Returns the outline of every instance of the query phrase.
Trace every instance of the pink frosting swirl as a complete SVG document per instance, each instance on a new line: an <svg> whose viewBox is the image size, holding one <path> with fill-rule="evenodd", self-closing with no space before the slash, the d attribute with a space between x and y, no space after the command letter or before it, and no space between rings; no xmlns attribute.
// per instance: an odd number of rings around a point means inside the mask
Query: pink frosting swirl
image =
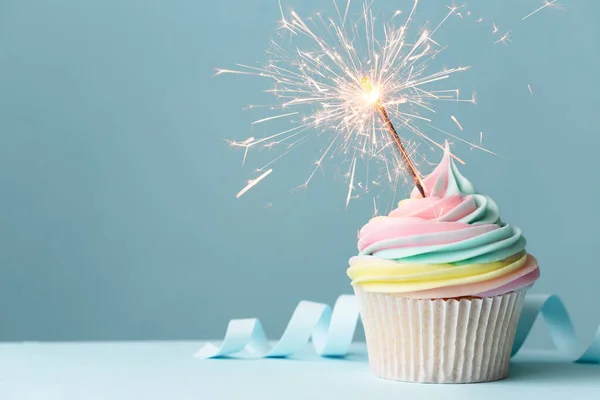
<svg viewBox="0 0 600 400"><path fill-rule="evenodd" d="M400 264L452 264L457 266L498 262L525 254L526 241L518 228L500 221L498 206L490 197L477 193L471 184L456 168L447 147L445 155L436 169L422 181L427 197L423 198L417 190L413 190L410 199L404 200L387 216L375 217L360 230L358 243L359 255L350 259L350 265L369 265L377 259ZM440 281L440 287L412 294L439 297L450 297L470 295L492 295L504 293L532 285L539 275L536 259L528 255L522 267L505 275L477 283L446 285Z"/></svg>

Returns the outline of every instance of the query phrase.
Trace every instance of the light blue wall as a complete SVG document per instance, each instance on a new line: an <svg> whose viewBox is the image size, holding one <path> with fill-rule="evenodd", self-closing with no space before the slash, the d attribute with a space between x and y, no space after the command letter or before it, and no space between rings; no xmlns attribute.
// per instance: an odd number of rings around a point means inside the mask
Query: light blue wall
<svg viewBox="0 0 600 400"><path fill-rule="evenodd" d="M41 1L11 0L0 3L0 340L43 340L219 337L231 317L260 316L270 334L277 335L300 298L331 302L350 289L345 273L348 258L355 253L356 231L372 214L371 200L357 200L344 210L346 184L334 177L333 168L317 176L307 192L287 193L307 176L316 155L312 144L283 161L269 178L239 200L233 196L250 176L251 168L240 169L241 153L230 149L222 139L264 135L266 127L249 127L256 114L240 111L245 106L268 98L259 92L269 87L267 81L233 76L211 78L214 68L261 61L279 13L276 0L163 1L121 0L85 1L69 0ZM516 0L474 5L472 11L486 18L481 24L462 25L457 16L438 37L451 46L441 63L471 65L474 69L455 78L455 86L477 89L479 106L458 109L467 135L485 131L484 144L507 158L494 157L459 145L454 150L469 163L462 169L480 191L490 194L500 204L503 219L521 226L529 241L529 250L538 257L544 274L534 290L563 295L579 329L586 338L600 321L596 288L600 282L600 268L597 260L600 192L598 157L600 138L598 124L600 54L599 1L571 1L566 12L548 9L523 22L521 17L541 4L537 0ZM503 30L513 28L513 44L493 44L492 20ZM329 1L293 1L303 13L331 9ZM422 14L438 17L443 11L438 0L423 1ZM441 111L440 126L454 129L447 116L458 107L450 104ZM378 0L385 11L411 2Z"/></svg>

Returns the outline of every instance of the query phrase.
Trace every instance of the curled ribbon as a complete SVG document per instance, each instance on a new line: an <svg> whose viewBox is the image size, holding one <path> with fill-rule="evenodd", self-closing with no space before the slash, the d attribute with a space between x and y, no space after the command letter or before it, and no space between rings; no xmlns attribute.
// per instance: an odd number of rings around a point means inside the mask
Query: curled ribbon
<svg viewBox="0 0 600 400"><path fill-rule="evenodd" d="M205 359L233 356L243 351L247 356L259 358L265 357L276 358L291 356L303 348L311 340L317 355L324 357L341 357L345 356L352 341L360 314L354 295L342 295L337 300L333 308L325 304L306 301L301 301L296 308L280 340L272 348L270 345L259 320L255 318L230 320L223 342L218 346L209 343L204 345L194 356ZM522 346L529 334L538 315L542 315L548 327L552 340L561 354L578 363L600 363L600 326L591 344L581 356L577 356L578 343L572 323L564 305L556 295L527 295L517 329L512 355L516 354Z"/></svg>

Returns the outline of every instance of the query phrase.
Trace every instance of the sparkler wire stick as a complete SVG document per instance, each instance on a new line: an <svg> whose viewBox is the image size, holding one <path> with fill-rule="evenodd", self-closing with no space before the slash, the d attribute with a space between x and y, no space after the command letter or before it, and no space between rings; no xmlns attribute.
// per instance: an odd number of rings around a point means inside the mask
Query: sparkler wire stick
<svg viewBox="0 0 600 400"><path fill-rule="evenodd" d="M386 178L394 191L401 175L406 172L422 196L427 197L413 154L419 139L431 146L444 147L425 134L420 125L424 120L429 127L432 120L420 113L425 112L436 113L434 103L447 101L475 103L474 97L463 100L458 89L447 89L440 83L455 74L470 68L461 66L430 71L431 61L447 47L436 42L432 37L438 30L460 7L451 6L443 19L432 29L408 30L420 0L413 0L412 8L404 23L398 27L384 21L378 29L371 8L373 0L365 0L360 18L350 25L346 20L351 0L347 0L346 7L339 7L333 0L340 22L321 14L305 19L292 10L290 18L282 14L279 28L302 39L302 46L294 46L291 51L272 40L268 52L270 61L264 68L238 64L239 70L218 69L216 75L225 73L257 76L274 80L274 87L268 91L278 99L277 104L250 106L268 108L279 113L253 121L253 125L291 117L292 127L262 138L230 143L244 149L244 158L251 147L279 148L281 153L257 170L265 171L299 144L312 136L325 132L333 132L307 180L300 187L306 187L326 158L340 157L345 162L350 162L347 204L353 197L354 184L368 192L369 182L362 182L359 171L357 159L365 160L368 164L371 160L382 163L379 173L382 179ZM268 175L263 174L250 182L237 196L242 195ZM415 141L409 139L404 133L413 133ZM374 185L379 185L379 177L372 181ZM458 127L462 130L459 121L453 118ZM382 31L383 37L376 37Z"/></svg>
<svg viewBox="0 0 600 400"><path fill-rule="evenodd" d="M379 99L375 103L375 108L394 143L395 147L399 152L404 163L412 179L423 198L427 197L426 196L425 192L420 179L418 171L412 162L408 153L403 144L401 139L392 122L387 111ZM372 90L372 86L366 77L362 79L362 84L366 91L370 93Z"/></svg>
<svg viewBox="0 0 600 400"><path fill-rule="evenodd" d="M386 110L380 102L378 102L375 107L391 137L397 149L400 153L403 161L406 166L408 171L416 186L423 198L427 197L419 177L418 171L410 159L410 157L403 144L399 135L394 127Z"/></svg>

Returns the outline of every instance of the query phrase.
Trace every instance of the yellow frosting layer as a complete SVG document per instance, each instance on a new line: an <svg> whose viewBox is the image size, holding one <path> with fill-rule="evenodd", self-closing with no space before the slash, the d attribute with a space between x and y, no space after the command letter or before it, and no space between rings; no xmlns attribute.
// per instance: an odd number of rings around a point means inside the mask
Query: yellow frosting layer
<svg viewBox="0 0 600 400"><path fill-rule="evenodd" d="M348 268L347 273L352 280L352 285L359 285L367 291L403 293L420 291L442 287L468 284L497 278L521 268L526 262L528 255L524 251L498 262L475 264L469 264L458 266L450 264L410 264L399 262L395 265L390 265L388 261L381 266L371 263L362 266L360 262Z"/></svg>

